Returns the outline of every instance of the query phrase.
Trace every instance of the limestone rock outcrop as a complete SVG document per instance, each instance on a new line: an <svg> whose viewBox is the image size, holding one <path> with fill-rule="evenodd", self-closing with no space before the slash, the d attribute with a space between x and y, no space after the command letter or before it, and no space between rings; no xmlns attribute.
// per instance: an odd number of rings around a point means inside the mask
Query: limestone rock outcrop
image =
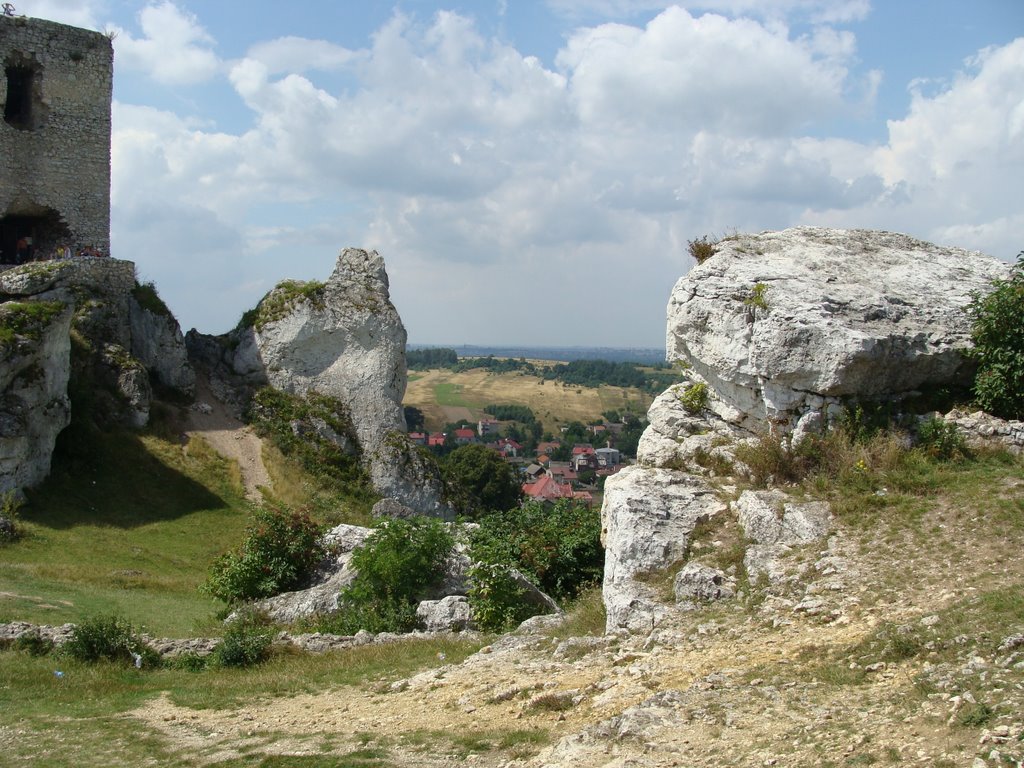
<svg viewBox="0 0 1024 768"><path fill-rule="evenodd" d="M0 327L12 331L11 338L0 341L0 493L15 492L36 485L49 474L52 454L57 436L70 422L70 403L67 392L70 369L70 341L71 309L57 302L31 303L10 302L0 305Z"/></svg>
<svg viewBox="0 0 1024 768"><path fill-rule="evenodd" d="M376 252L347 247L339 256L333 273L324 284L285 281L261 301L248 326L235 332L230 345L215 345L195 337L190 339L193 348L240 379L255 386L267 384L288 393L303 394L313 391L338 399L349 412L359 443L363 462L378 493L420 513L453 519L454 513L443 500L442 483L436 469L407 442L402 402L407 382L405 351L407 333L389 295L389 283L383 258Z"/></svg>
<svg viewBox="0 0 1024 768"><path fill-rule="evenodd" d="M726 510L726 505L716 498L713 488L701 479L681 471L633 466L625 469L607 479L602 510L602 541L606 549L603 588L607 630L650 631L670 608L657 598L654 589L645 578L654 572L682 562L686 555L690 538L696 525Z"/></svg>
<svg viewBox="0 0 1024 768"><path fill-rule="evenodd" d="M68 396L68 381L77 380L91 395L95 420L139 428L148 422L152 394L151 379L186 396L193 394L194 378L178 324L150 287L137 284L134 263L108 258L77 258L28 264L0 271L0 307L58 307L53 326L20 335L9 317L0 326L14 333L15 342L0 362L0 396L4 413L2 430L21 447L7 446L0 472L0 487L19 490L37 483L47 475L57 434L69 423L71 405ZM72 355L72 332L80 342Z"/></svg>
<svg viewBox="0 0 1024 768"><path fill-rule="evenodd" d="M923 388L966 384L971 372L962 352L970 346L969 321L963 310L974 291L985 292L994 279L1005 277L1009 266L983 254L929 244L904 235L885 232L800 227L777 232L732 236L716 244L717 252L678 281L668 304L667 350L670 361L683 361L714 390L709 407L727 421L755 431L768 423L790 428L819 419L822 411L839 410L841 398L878 399L899 396Z"/></svg>
<svg viewBox="0 0 1024 768"><path fill-rule="evenodd" d="M650 586L650 572L674 569L679 607L733 592L728 575L694 562L683 567L696 523L727 511L703 476L745 474L739 446L757 444L757 435L793 433L794 440L822 427L851 401L897 400L927 387L955 388L968 385L973 370L964 353L970 346L970 322L965 309L975 292L984 293L1010 267L980 253L936 246L894 233L802 227L783 231L730 237L716 244L717 252L676 283L668 306L667 357L681 366L680 381L656 398L648 413L649 424L638 445L637 463L607 480L602 511L606 560L603 590L608 630L652 631L673 607ZM746 535L744 570L751 581L765 576L771 584L786 580L785 555L793 548L821 540L828 534L832 516L824 502L797 502L777 491L744 492L728 511ZM960 415L954 421L973 439L1012 447L1019 438L1016 424Z"/></svg>
<svg viewBox="0 0 1024 768"><path fill-rule="evenodd" d="M785 577L785 571L780 563L781 559L792 547L819 541L828 534L832 521L831 510L827 502L818 501L796 502L781 491L775 489L760 491L744 491L733 505L738 521L751 545L747 548L744 559L744 567L750 579L755 581L763 576L771 582L778 581Z"/></svg>

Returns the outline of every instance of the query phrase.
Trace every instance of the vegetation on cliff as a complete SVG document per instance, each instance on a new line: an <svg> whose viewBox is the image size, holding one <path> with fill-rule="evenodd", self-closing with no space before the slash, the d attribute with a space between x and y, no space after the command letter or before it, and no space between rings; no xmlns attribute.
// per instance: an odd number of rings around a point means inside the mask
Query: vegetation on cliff
<svg viewBox="0 0 1024 768"><path fill-rule="evenodd" d="M31 301L27 302L5 302L0 305L0 348L8 347L16 341L19 337L32 340L38 339L41 332L54 318L64 310L64 305L59 302Z"/></svg>
<svg viewBox="0 0 1024 768"><path fill-rule="evenodd" d="M299 303L308 302L315 308L324 308L324 282L318 281L283 280L272 290L252 309L244 313L240 319L237 328L241 329L251 327L258 331L263 329L268 324L287 316Z"/></svg>

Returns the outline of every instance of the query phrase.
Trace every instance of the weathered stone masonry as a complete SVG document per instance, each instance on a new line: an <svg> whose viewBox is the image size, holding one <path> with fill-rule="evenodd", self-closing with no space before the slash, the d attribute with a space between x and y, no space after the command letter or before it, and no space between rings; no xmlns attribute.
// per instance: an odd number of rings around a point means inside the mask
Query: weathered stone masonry
<svg viewBox="0 0 1024 768"><path fill-rule="evenodd" d="M110 148L113 51L110 39L103 34L43 20L0 16L0 104L3 108L0 135L0 263L14 262L17 239L31 236L35 253L46 256L60 244L75 248L92 245L109 254L110 201Z"/></svg>

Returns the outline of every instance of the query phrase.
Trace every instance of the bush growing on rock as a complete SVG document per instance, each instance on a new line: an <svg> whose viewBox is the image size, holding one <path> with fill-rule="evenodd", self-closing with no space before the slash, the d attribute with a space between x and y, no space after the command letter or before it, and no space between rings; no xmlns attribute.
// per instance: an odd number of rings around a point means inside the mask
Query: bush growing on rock
<svg viewBox="0 0 1024 768"><path fill-rule="evenodd" d="M229 625L220 644L216 647L212 655L213 663L226 667L249 667L264 661L270 653L272 634L268 625L259 615L251 611L243 611Z"/></svg>
<svg viewBox="0 0 1024 768"><path fill-rule="evenodd" d="M709 241L708 236L704 234L701 238L688 241L688 252L694 258L698 265L702 264L714 255L717 251L714 242Z"/></svg>
<svg viewBox="0 0 1024 768"><path fill-rule="evenodd" d="M301 586L325 554L320 526L304 513L271 506L257 509L242 545L236 550L222 555L213 565L211 575L203 587L206 592L228 603L271 596Z"/></svg>
<svg viewBox="0 0 1024 768"><path fill-rule="evenodd" d="M537 613L537 607L526 601L526 588L514 578L508 565L496 563L474 563L468 574L471 584L468 595L472 609L473 621L481 629L488 631L502 631L515 626Z"/></svg>
<svg viewBox="0 0 1024 768"><path fill-rule="evenodd" d="M361 629L371 632L406 632L414 628L416 621L416 602L429 587L439 580L444 566L454 546L454 538L443 522L436 518L415 517L407 519L383 519L362 546L354 551L350 564L357 572L355 579L339 596L340 611L336 615L321 619L316 625L318 630L341 634L353 634Z"/></svg>
<svg viewBox="0 0 1024 768"><path fill-rule="evenodd" d="M1003 418L1024 419L1024 251L1021 251L1008 279L995 281L993 290L986 295L976 295L968 308L972 321L972 338L974 345L970 355L979 364L974 386L974 393L978 404L987 412Z"/></svg>

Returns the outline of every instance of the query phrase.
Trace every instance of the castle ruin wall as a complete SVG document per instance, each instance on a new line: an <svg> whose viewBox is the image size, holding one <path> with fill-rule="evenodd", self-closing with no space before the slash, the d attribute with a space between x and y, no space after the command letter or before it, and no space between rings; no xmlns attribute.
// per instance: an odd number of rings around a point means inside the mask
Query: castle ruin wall
<svg viewBox="0 0 1024 768"><path fill-rule="evenodd" d="M16 241L31 231L35 236L34 250L38 256L49 256L59 244L75 249L91 245L109 254L110 208L110 152L113 51L111 41L105 34L38 19L0 16L0 105L4 110L0 129L0 262L11 262Z"/></svg>

